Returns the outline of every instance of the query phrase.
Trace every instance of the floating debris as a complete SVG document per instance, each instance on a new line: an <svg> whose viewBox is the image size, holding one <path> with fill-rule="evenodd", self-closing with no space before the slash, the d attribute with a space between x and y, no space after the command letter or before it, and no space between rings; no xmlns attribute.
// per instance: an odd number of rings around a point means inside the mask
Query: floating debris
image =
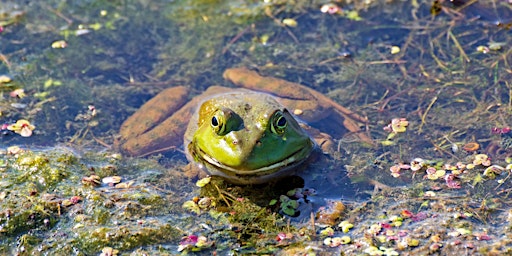
<svg viewBox="0 0 512 256"><path fill-rule="evenodd" d="M384 130L393 133L401 133L405 132L407 127L409 124L409 123L406 118L396 118L392 119L391 123L384 127Z"/></svg>
<svg viewBox="0 0 512 256"><path fill-rule="evenodd" d="M490 158L485 154L477 154L474 159L473 162L474 165L477 165L490 166L491 164Z"/></svg>
<svg viewBox="0 0 512 256"><path fill-rule="evenodd" d="M502 46L506 46L507 44L503 42L489 42L487 46L483 45L477 46L476 51L479 52L486 54L492 51L499 51L504 47Z"/></svg>
<svg viewBox="0 0 512 256"><path fill-rule="evenodd" d="M78 196L74 196L69 199L64 199L61 203L62 206L64 207L68 207L76 204L82 201L82 197Z"/></svg>
<svg viewBox="0 0 512 256"><path fill-rule="evenodd" d="M390 132L389 133L386 139L386 140L380 142L385 146L394 145L394 142L391 140L399 133L403 133L407 130L407 126L410 124L406 118L395 118L391 120L391 123L384 127L383 130Z"/></svg>
<svg viewBox="0 0 512 256"><path fill-rule="evenodd" d="M291 240L293 238L293 234L288 232L289 233L281 232L276 236L276 241L281 242L287 240Z"/></svg>
<svg viewBox="0 0 512 256"><path fill-rule="evenodd" d="M12 82L12 78L6 75L0 75L0 84L3 84Z"/></svg>
<svg viewBox="0 0 512 256"><path fill-rule="evenodd" d="M344 236L340 237L329 237L324 239L323 243L328 246L331 247L337 247L345 244L349 244L351 242L351 238L348 236Z"/></svg>
<svg viewBox="0 0 512 256"><path fill-rule="evenodd" d="M394 54L392 55L400 53L401 50L399 46L392 46L391 49L391 54Z"/></svg>
<svg viewBox="0 0 512 256"><path fill-rule="evenodd" d="M296 20L294 19L288 18L286 18L282 20L282 24L283 24L290 27L297 27L298 24Z"/></svg>
<svg viewBox="0 0 512 256"><path fill-rule="evenodd" d="M316 215L317 219L317 223L323 225L327 225L331 226L335 224L336 220L337 220L342 217L343 214L346 208L346 206L340 201L332 201L328 203L328 206L323 208L318 211Z"/></svg>
<svg viewBox="0 0 512 256"><path fill-rule="evenodd" d="M480 147L480 145L476 142L470 142L468 143L463 146L463 150L467 151L468 152L472 152L477 151Z"/></svg>
<svg viewBox="0 0 512 256"><path fill-rule="evenodd" d="M128 182L125 182L119 183L114 186L117 189L123 189L130 188L134 183L134 181L132 180Z"/></svg>
<svg viewBox="0 0 512 256"><path fill-rule="evenodd" d="M117 256L119 252L119 250L114 249L110 247L104 247L101 252L100 256Z"/></svg>
<svg viewBox="0 0 512 256"><path fill-rule="evenodd" d="M19 109L23 109L27 107L27 104L19 103L11 103L10 105L14 108Z"/></svg>
<svg viewBox="0 0 512 256"><path fill-rule="evenodd" d="M112 186L118 183L121 183L119 182L123 179L119 176L108 176L110 177L106 177L102 179L102 183L107 185Z"/></svg>
<svg viewBox="0 0 512 256"><path fill-rule="evenodd" d="M201 209L196 202L195 202L191 200L187 201L182 204L182 208L189 211L194 213L198 215L201 213Z"/></svg>
<svg viewBox="0 0 512 256"><path fill-rule="evenodd" d="M203 187L210 183L211 179L210 175L209 177L203 178L197 181L196 184L197 187Z"/></svg>
<svg viewBox="0 0 512 256"><path fill-rule="evenodd" d="M24 91L24 89L19 88L14 90L9 93L10 97L17 98L24 98L26 95Z"/></svg>
<svg viewBox="0 0 512 256"><path fill-rule="evenodd" d="M79 29L75 31L75 35L77 36L81 36L87 34L91 32L91 30L87 29Z"/></svg>
<svg viewBox="0 0 512 256"><path fill-rule="evenodd" d="M25 150L18 146L11 146L7 148L6 153L9 155L17 155L22 153L26 151Z"/></svg>
<svg viewBox="0 0 512 256"><path fill-rule="evenodd" d="M340 14L342 13L342 9L340 7L333 3L328 3L330 4L325 4L321 6L320 11L323 13L327 13L332 15L333 14Z"/></svg>
<svg viewBox="0 0 512 256"><path fill-rule="evenodd" d="M509 127L501 127L503 128L498 127L494 127L491 129L491 133L494 134L506 134L510 132L511 130L511 128Z"/></svg>
<svg viewBox="0 0 512 256"><path fill-rule="evenodd" d="M183 238L182 239L179 244L178 251L181 252L187 250L199 251L199 250L211 247L213 245L213 241L208 241L208 237L203 236L190 235Z"/></svg>
<svg viewBox="0 0 512 256"><path fill-rule="evenodd" d="M14 124L8 126L7 129L19 134L23 137L29 137L32 135L32 131L36 128L28 121L23 119L20 119Z"/></svg>
<svg viewBox="0 0 512 256"><path fill-rule="evenodd" d="M348 233L350 229L354 227L354 225L348 221L345 220L345 221L340 222L338 225L339 229L340 227L343 233Z"/></svg>
<svg viewBox="0 0 512 256"><path fill-rule="evenodd" d="M88 177L83 177L81 181L82 181L82 184L87 185L97 186L101 184L100 177L97 175L91 175Z"/></svg>
<svg viewBox="0 0 512 256"><path fill-rule="evenodd" d="M293 114L298 116L299 115L303 114L303 110L301 109L294 109L293 112Z"/></svg>
<svg viewBox="0 0 512 256"><path fill-rule="evenodd" d="M64 40L57 40L59 41L55 41L51 44L51 48L56 49L62 49L67 47L67 42Z"/></svg>
<svg viewBox="0 0 512 256"><path fill-rule="evenodd" d="M297 211L300 205L298 201L296 200L294 200L285 195L281 195L280 198L280 212L283 214L290 216L296 216L298 212Z"/></svg>

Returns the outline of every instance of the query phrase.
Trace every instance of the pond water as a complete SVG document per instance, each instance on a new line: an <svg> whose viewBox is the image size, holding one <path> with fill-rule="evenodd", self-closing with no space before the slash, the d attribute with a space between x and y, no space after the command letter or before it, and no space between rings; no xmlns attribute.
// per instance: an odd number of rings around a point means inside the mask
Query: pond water
<svg viewBox="0 0 512 256"><path fill-rule="evenodd" d="M0 253L19 255L106 255L127 254L171 255L190 252L201 254L273 254L338 253L372 255L421 254L494 255L512 253L512 189L511 126L512 100L512 2L503 0L471 1L294 1L152 1L143 0L103 1L2 1L0 8ZM262 75L304 85L355 113L337 120L329 119L310 124L332 135L335 150L326 155L322 154L292 177L262 185L237 186L215 178L203 187L195 186L199 175L191 172L181 146L169 145L169 150L134 158L119 150L121 124L142 105L164 89L184 84L189 90L186 102L213 85L237 86L223 78L224 70L242 66ZM187 117L177 123L186 125Z"/></svg>

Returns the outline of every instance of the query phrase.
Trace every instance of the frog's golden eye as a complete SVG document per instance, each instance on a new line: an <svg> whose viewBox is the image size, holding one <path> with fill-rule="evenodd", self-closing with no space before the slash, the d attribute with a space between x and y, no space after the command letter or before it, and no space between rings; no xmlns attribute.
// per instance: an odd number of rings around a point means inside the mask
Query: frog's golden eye
<svg viewBox="0 0 512 256"><path fill-rule="evenodd" d="M229 132L238 130L243 127L243 122L242 118L229 108L224 108L216 110L212 117L211 122L211 126L216 133L218 135L222 136L228 134Z"/></svg>
<svg viewBox="0 0 512 256"><path fill-rule="evenodd" d="M283 134L286 128L287 124L287 120L282 111L276 111L272 118L271 127L271 131L276 134L281 135Z"/></svg>
<svg viewBox="0 0 512 256"><path fill-rule="evenodd" d="M214 131L219 135L224 135L225 133L225 119L224 112L219 110L215 112L215 113L212 117L211 121L211 125Z"/></svg>

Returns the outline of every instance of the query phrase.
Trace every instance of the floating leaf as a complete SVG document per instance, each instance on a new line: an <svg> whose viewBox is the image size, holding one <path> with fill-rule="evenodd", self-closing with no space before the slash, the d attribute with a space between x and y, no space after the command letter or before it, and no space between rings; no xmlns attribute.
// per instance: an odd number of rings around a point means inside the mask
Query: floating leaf
<svg viewBox="0 0 512 256"><path fill-rule="evenodd" d="M0 84L7 83L11 82L12 80L9 76L5 75L0 75Z"/></svg>
<svg viewBox="0 0 512 256"><path fill-rule="evenodd" d="M296 20L294 19L288 18L286 18L282 20L282 23L287 26L292 27L296 27L298 24Z"/></svg>
<svg viewBox="0 0 512 256"><path fill-rule="evenodd" d="M211 177L208 177L201 179L196 182L196 186L201 187L203 187L209 183L210 183L211 179Z"/></svg>
<svg viewBox="0 0 512 256"><path fill-rule="evenodd" d="M396 54L400 53L401 50L399 46L392 46L391 49L391 54Z"/></svg>
<svg viewBox="0 0 512 256"><path fill-rule="evenodd" d="M195 202L191 201L187 201L183 203L182 207L187 210L196 213L198 215L200 214L200 210L201 211L199 207Z"/></svg>
<svg viewBox="0 0 512 256"><path fill-rule="evenodd" d="M67 42L64 40L57 40L59 41L54 41L51 45L52 48L55 49L62 49L67 47Z"/></svg>
<svg viewBox="0 0 512 256"><path fill-rule="evenodd" d="M345 233L349 232L350 229L354 227L355 226L351 223L347 221L343 221L337 226L341 228L343 233Z"/></svg>
<svg viewBox="0 0 512 256"><path fill-rule="evenodd" d="M24 89L19 88L14 90L9 93L10 97L17 98L24 98L26 95L24 91Z"/></svg>
<svg viewBox="0 0 512 256"><path fill-rule="evenodd" d="M105 184L116 184L120 182L122 178L119 176L108 176L110 177L106 177L102 179L102 183Z"/></svg>
<svg viewBox="0 0 512 256"><path fill-rule="evenodd" d="M14 124L8 126L7 129L19 134L23 137L29 137L32 135L32 131L36 128L28 121L23 119L20 119Z"/></svg>
<svg viewBox="0 0 512 256"><path fill-rule="evenodd" d="M347 11L346 17L351 20L357 21L361 21L362 19L359 15L359 13L357 11L353 10L348 12Z"/></svg>

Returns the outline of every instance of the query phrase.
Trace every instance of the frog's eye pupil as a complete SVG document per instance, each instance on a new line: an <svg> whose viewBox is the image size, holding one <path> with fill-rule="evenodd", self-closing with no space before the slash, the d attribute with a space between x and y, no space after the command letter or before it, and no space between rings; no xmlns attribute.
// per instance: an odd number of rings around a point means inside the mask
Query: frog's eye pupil
<svg viewBox="0 0 512 256"><path fill-rule="evenodd" d="M211 121L211 126L215 132L215 133L219 135L223 135L225 134L226 126L226 117L224 112L220 110L219 110L212 116Z"/></svg>
<svg viewBox="0 0 512 256"><path fill-rule="evenodd" d="M219 124L217 118L218 117L213 116L211 122L211 123L213 127L217 127Z"/></svg>
<svg viewBox="0 0 512 256"><path fill-rule="evenodd" d="M280 135L284 134L286 127L287 123L287 119L286 118L281 111L275 112L271 126L271 131L276 134Z"/></svg>
<svg viewBox="0 0 512 256"><path fill-rule="evenodd" d="M281 128L284 128L285 127L287 122L286 118L283 117L285 116L280 116L277 122L277 126Z"/></svg>

